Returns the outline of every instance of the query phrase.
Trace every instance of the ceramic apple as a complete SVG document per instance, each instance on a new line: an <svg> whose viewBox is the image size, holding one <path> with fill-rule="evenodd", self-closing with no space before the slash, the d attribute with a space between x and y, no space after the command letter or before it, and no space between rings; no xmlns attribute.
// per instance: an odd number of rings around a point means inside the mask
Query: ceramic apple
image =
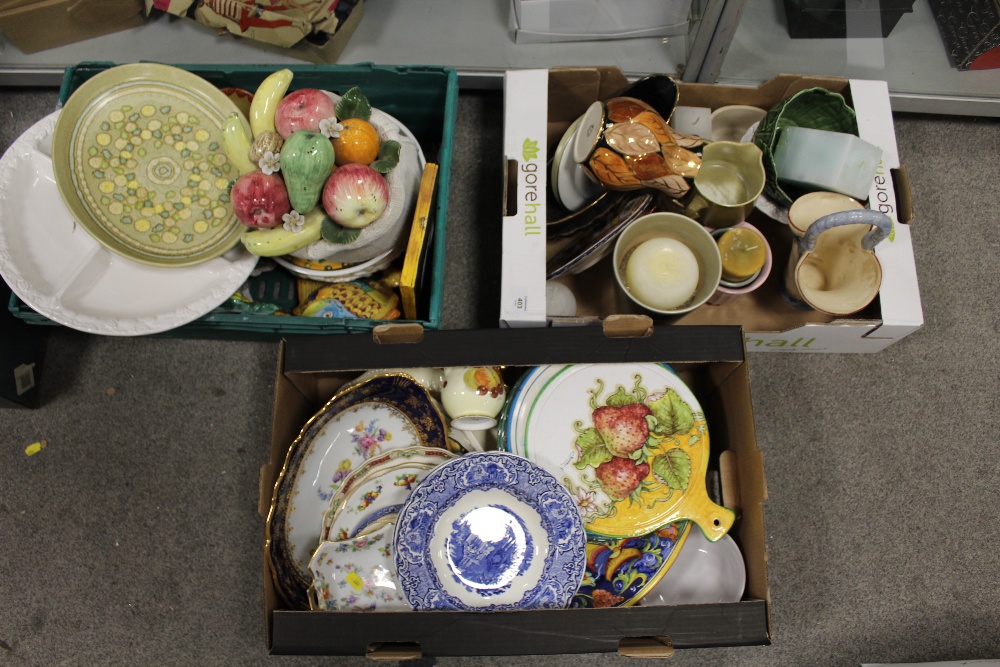
<svg viewBox="0 0 1000 667"><path fill-rule="evenodd" d="M282 216L291 211L291 206L284 182L278 174L265 174L259 170L242 175L235 183L230 194L234 211L240 222L246 226L256 228L272 228L283 224Z"/></svg>
<svg viewBox="0 0 1000 667"><path fill-rule="evenodd" d="M336 222L346 227L358 229L365 227L375 221L385 210L389 201L388 185L383 175L369 166L360 164L348 164L335 169L325 184L322 196L322 203L328 215Z"/></svg>
<svg viewBox="0 0 1000 667"><path fill-rule="evenodd" d="M319 131L319 122L324 119L334 117L335 111L333 102L325 92L312 88L303 88L283 96L275 111L275 126L278 133L286 140L294 131L303 130Z"/></svg>

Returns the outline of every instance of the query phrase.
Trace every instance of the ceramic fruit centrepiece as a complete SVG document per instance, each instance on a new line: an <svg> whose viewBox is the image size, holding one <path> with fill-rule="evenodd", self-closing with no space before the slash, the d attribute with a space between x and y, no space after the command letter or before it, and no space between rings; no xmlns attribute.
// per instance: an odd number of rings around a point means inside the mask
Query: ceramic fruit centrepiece
<svg viewBox="0 0 1000 667"><path fill-rule="evenodd" d="M241 174L232 187L232 209L246 228L240 240L252 254L271 257L289 255L306 259L355 264L370 260L399 247L411 201L415 195L423 158L415 139L398 121L372 107L362 91L355 86L341 96L318 89L306 88L288 92L293 81L293 71L284 68L266 77L252 98L248 134L239 113L230 115L224 128L224 147Z"/></svg>

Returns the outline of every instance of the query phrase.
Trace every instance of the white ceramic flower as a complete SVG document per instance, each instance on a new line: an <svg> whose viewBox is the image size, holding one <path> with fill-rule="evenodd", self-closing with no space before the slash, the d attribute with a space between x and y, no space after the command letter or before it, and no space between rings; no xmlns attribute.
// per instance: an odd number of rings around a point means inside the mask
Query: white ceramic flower
<svg viewBox="0 0 1000 667"><path fill-rule="evenodd" d="M258 162L258 165L263 173L269 175L280 171L280 153L276 153L271 151L266 151Z"/></svg>
<svg viewBox="0 0 1000 667"><path fill-rule="evenodd" d="M297 210L293 210L289 213L282 215L283 224L283 228L288 231L294 233L299 233L303 229L305 221L304 217Z"/></svg>
<svg viewBox="0 0 1000 667"><path fill-rule="evenodd" d="M339 135L344 129L343 125L339 123L335 117L320 120L318 125L321 133L328 138L332 139L339 137Z"/></svg>

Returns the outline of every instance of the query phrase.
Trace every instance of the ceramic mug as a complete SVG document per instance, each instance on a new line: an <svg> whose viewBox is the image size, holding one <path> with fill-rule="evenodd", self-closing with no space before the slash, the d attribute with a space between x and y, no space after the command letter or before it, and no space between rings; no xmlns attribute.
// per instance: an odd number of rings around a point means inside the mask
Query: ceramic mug
<svg viewBox="0 0 1000 667"><path fill-rule="evenodd" d="M715 293L706 302L711 305L721 305L728 302L741 295L747 294L759 288L766 280L770 274L773 263L773 258L770 246L765 237L753 225L743 222L730 229L713 230L712 234L720 243L720 252L723 264L723 278ZM733 263L740 264L740 257L734 260L730 255L737 254L746 254L747 238L740 239L738 243L731 246L723 243L723 235L732 230L746 230L753 233L752 238L763 251L762 263L759 268L746 277L727 274L727 268L731 267ZM735 278L729 281L725 278Z"/></svg>
<svg viewBox="0 0 1000 667"><path fill-rule="evenodd" d="M784 296L797 308L810 308L835 316L843 316L858 312L874 300L880 288L882 276L881 265L874 252L874 247L892 232L892 221L884 213L867 209L838 212L821 217L810 225L805 235L793 245L784 280Z"/></svg>
<svg viewBox="0 0 1000 667"><path fill-rule="evenodd" d="M444 369L444 380L441 392L442 404L446 413L451 419L451 427L461 430L483 430L491 428L497 424L497 416L500 412L506 399L506 387L499 369L492 367L451 367Z"/></svg>
<svg viewBox="0 0 1000 667"><path fill-rule="evenodd" d="M594 102L584 114L571 146L567 150L571 158L584 167L592 178L608 189L625 191L646 188L655 188L674 197L684 197L691 188L691 181L697 174L701 165L700 155L688 149L703 144L705 140L677 134L667 125L667 120L650 105L634 97L615 97L607 100ZM679 143L691 144L687 148Z"/></svg>
<svg viewBox="0 0 1000 667"><path fill-rule="evenodd" d="M745 221L752 211L757 200L763 191L766 179L762 152L755 144L726 141L718 141L705 146L702 156L702 164L694 180L694 187L685 204L684 214L709 227L718 228L731 227Z"/></svg>
<svg viewBox="0 0 1000 667"><path fill-rule="evenodd" d="M715 109L711 115L712 141L741 141L751 126L758 122L766 115L766 111L760 108L746 105L728 105Z"/></svg>
<svg viewBox="0 0 1000 667"><path fill-rule="evenodd" d="M613 256L615 276L619 286L632 301L647 310L664 315L679 315L690 311L705 303L715 292L721 280L721 256L717 243L705 227L688 217L673 212L656 212L641 217L628 224L616 241Z"/></svg>

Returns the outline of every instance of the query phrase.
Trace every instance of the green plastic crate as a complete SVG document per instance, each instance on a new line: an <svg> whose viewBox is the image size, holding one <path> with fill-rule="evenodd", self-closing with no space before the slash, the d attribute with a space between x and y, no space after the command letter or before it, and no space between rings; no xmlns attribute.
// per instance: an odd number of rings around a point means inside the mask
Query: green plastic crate
<svg viewBox="0 0 1000 667"><path fill-rule="evenodd" d="M428 161L437 163L439 168L426 243L425 258L418 280L418 319L393 322L416 322L428 329L440 329L444 272L447 207L458 93L457 73L453 69L430 66L384 66L369 64L350 65L291 65L294 76L290 89L317 88L342 93L356 85L360 87L373 106L399 119L416 137ZM220 307L197 320L157 336L189 338L272 340L295 334L335 334L367 332L385 320L262 315L251 313L236 313ZM262 80L279 67L272 65L176 65L198 75L219 87L235 87L254 91ZM66 68L60 91L60 104L64 103L81 84L96 74L116 65L110 62L87 62ZM18 318L32 324L57 325L33 310L13 294L8 309Z"/></svg>

